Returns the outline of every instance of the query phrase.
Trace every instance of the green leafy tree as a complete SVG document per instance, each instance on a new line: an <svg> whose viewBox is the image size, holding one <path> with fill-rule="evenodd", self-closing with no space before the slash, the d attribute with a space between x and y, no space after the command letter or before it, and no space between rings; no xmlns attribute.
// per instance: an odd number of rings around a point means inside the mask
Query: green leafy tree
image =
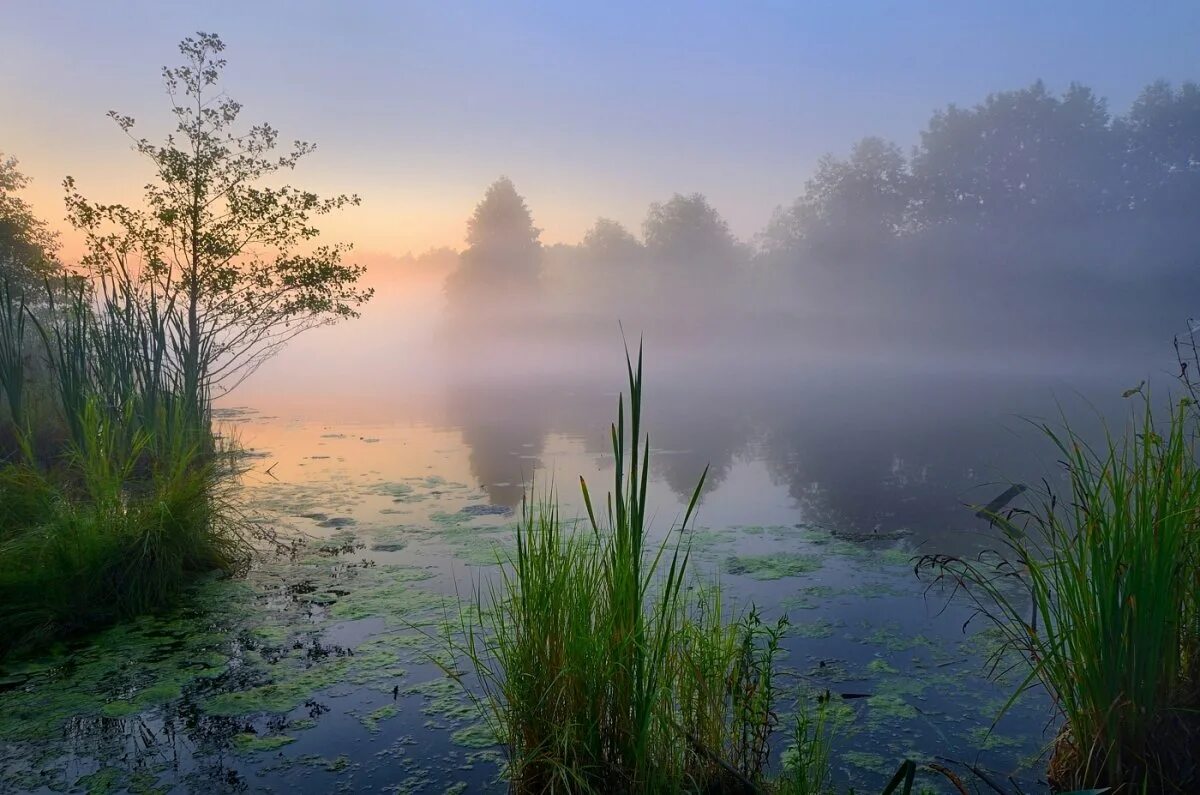
<svg viewBox="0 0 1200 795"><path fill-rule="evenodd" d="M30 182L18 169L17 159L0 154L0 282L9 285L14 292L22 293L56 269L55 253L58 245L57 235L41 219L37 218L29 204L17 194Z"/></svg>
<svg viewBox="0 0 1200 795"><path fill-rule="evenodd" d="M316 218L360 201L355 195L323 198L307 190L278 185L278 174L291 171L315 146L298 140L278 155L279 133L267 123L238 128L242 106L219 90L224 44L217 35L202 32L180 43L183 64L162 72L176 122L175 132L160 144L133 135L134 119L111 111L109 115L134 141L134 149L152 163L155 177L146 187L142 207L93 203L79 193L72 178L65 180L69 218L87 237L87 253L82 262L92 274L116 284L120 293L151 301L165 315L171 336L172 363L185 398L200 411L209 397L232 389L291 338L313 327L357 316L357 308L373 294L358 284L364 268L342 262L349 244L319 244Z"/></svg>

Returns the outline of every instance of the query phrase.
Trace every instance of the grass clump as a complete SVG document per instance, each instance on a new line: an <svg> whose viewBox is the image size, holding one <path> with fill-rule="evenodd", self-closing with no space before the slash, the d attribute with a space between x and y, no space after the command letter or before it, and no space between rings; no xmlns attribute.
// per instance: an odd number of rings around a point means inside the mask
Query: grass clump
<svg viewBox="0 0 1200 795"><path fill-rule="evenodd" d="M627 413L623 396L611 432L616 467L613 490L598 511L586 482L580 481L589 521L582 531L567 530L552 494L541 502L525 504L514 547L491 584L481 587L461 611L462 644L451 643L466 656L482 690L478 700L497 738L508 747L511 786L518 792L716 791L765 788L771 735L777 724L775 662L786 619L768 625L754 609L731 620L718 587L702 585L687 597L689 551L684 541L650 541L645 517L650 447L641 430L642 370L640 353L636 368L627 357L630 396ZM681 529L688 528L705 479L701 476L685 512Z"/></svg>
<svg viewBox="0 0 1200 795"><path fill-rule="evenodd" d="M199 573L238 570L249 558L249 544L233 503L234 457L219 450L209 425L207 409L182 400L170 367L170 332L153 296L135 296L106 281L96 286L66 277L33 302L6 285L0 291L0 389L8 397L0 411L0 656L164 607Z"/></svg>
<svg viewBox="0 0 1200 795"><path fill-rule="evenodd" d="M929 555L921 563L939 579L961 588L1004 634L1007 650L1017 649L1029 668L1022 688L1039 682L1051 694L1064 722L1050 759L1050 781L1058 788L1110 787L1151 792L1180 792L1200 789L1194 751L1200 746L1200 470L1196 458L1194 421L1186 401L1174 408L1165 427L1155 421L1148 402L1123 436L1108 436L1102 448L1091 447L1073 431L1043 428L1060 453L1070 482L1070 500L1063 502L1047 491L1031 511L1014 511L991 517L1004 531L1004 549L992 560Z"/></svg>

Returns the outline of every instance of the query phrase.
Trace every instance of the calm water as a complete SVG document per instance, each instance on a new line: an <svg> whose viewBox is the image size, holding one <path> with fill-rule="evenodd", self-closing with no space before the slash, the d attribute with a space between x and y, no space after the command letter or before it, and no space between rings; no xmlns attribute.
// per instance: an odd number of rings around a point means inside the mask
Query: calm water
<svg viewBox="0 0 1200 795"><path fill-rule="evenodd" d="M554 487L569 517L581 515L578 476L601 492L613 477L607 434L623 376L618 360L525 372L490 358L405 385L382 366L377 389L339 390L329 374L310 369L311 384L249 390L220 410L222 425L246 448L252 468L244 478L250 519L292 544L286 554L269 556L243 581L206 583L180 612L113 630L56 655L0 670L0 791L393 791L398 792L497 791L498 754L469 703L435 663L454 665L442 639L455 595L470 596L508 540L510 523L526 489ZM1061 411L1091 429L1129 409L1119 396L1131 379L1086 368L1073 373L989 374L986 369L827 365L818 368L733 357L716 367L681 357L647 373L647 405L652 451L651 499L657 531L669 533L704 466L711 468L692 542L700 571L719 577L738 602L789 614L785 714L798 692L831 691L838 724L838 781L875 786L905 757L965 761L1038 789L1039 755L1053 732L1045 697L1032 692L990 731L1014 680L992 683L983 674L993 639L964 624L971 613L914 577L910 559L923 551L973 554L991 542L986 527L966 505L988 501L1012 482L1057 476L1049 446L1022 416L1057 418Z"/></svg>

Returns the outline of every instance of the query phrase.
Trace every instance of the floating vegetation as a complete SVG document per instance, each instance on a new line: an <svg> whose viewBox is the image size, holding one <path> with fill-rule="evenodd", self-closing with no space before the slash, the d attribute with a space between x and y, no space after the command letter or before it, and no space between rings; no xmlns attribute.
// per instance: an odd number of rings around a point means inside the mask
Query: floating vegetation
<svg viewBox="0 0 1200 795"><path fill-rule="evenodd" d="M490 504L477 504L463 507L458 513L471 517L492 516L511 516L513 513L513 509L507 506Z"/></svg>
<svg viewBox="0 0 1200 795"><path fill-rule="evenodd" d="M880 658L876 658L869 663L867 667L868 671L875 674L896 674L900 672L897 669L885 660Z"/></svg>
<svg viewBox="0 0 1200 795"><path fill-rule="evenodd" d="M818 555L791 553L752 556L731 556L725 560L725 571L731 574L747 576L759 580L773 580L804 575L819 570L823 564L821 559Z"/></svg>
<svg viewBox="0 0 1200 795"><path fill-rule="evenodd" d="M485 723L480 722L453 732L450 737L454 743L465 748L478 749L490 748L498 744L498 740L490 727Z"/></svg>
<svg viewBox="0 0 1200 795"><path fill-rule="evenodd" d="M360 717L360 721L369 732L376 733L380 731L380 723L396 716L401 713L399 707L392 705L385 705L365 715Z"/></svg>
<svg viewBox="0 0 1200 795"><path fill-rule="evenodd" d="M295 737L284 735L261 736L253 733L244 732L233 736L232 743L235 750L245 753L270 752L276 751L289 744L295 742Z"/></svg>

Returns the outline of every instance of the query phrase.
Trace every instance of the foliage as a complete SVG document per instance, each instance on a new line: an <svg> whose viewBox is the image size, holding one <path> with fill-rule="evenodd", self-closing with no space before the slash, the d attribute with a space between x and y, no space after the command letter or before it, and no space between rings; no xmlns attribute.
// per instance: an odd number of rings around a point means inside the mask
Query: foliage
<svg viewBox="0 0 1200 795"><path fill-rule="evenodd" d="M784 752L782 761L783 771L779 781L779 791L784 795L824 795L831 791L831 734L828 719L828 693L819 699L814 709L807 701L800 702L794 720L792 743Z"/></svg>
<svg viewBox="0 0 1200 795"><path fill-rule="evenodd" d="M115 470L98 447L76 453L83 481L81 494L77 487L22 463L0 468L0 612L0 655L96 628L165 606L197 575L217 570L234 571L246 563L248 552L244 534L231 504L226 471L218 461L190 458L158 464L149 478L132 484L120 480L129 473ZM112 429L99 429L109 439L117 432Z"/></svg>
<svg viewBox="0 0 1200 795"><path fill-rule="evenodd" d="M211 393L228 391L291 338L312 327L352 316L373 291L357 286L363 268L342 263L347 244L319 244L315 218L359 202L356 196L339 195L327 198L289 186L276 187L276 180L314 150L314 145L298 141L283 155L275 155L279 133L266 123L235 129L243 107L220 90L224 43L214 34L201 33L180 43L184 64L162 70L177 126L162 144L133 136L134 119L112 112L109 116L134 140L134 149L152 163L155 180L145 188L144 208L90 202L66 179L68 217L86 236L89 251L82 262L92 273L162 313L171 355L164 363L180 376L184 397L198 408Z"/></svg>
<svg viewBox="0 0 1200 795"><path fill-rule="evenodd" d="M994 560L970 560L941 555L928 556L921 563L940 580L962 590L1005 635L1008 648L1017 650L1029 665L1025 685L1040 682L1052 696L1065 721L1051 765L1051 778L1058 787L1145 785L1153 792L1195 785L1192 757L1200 728L1195 716L1200 702L1200 468L1197 463L1192 424L1186 402L1174 409L1165 428L1155 422L1149 405L1123 437L1108 437L1105 447L1093 449L1071 430L1044 429L1063 457L1071 485L1071 500L1064 505L1048 492L1032 512L1019 511L992 518L1004 530L1006 552Z"/></svg>
<svg viewBox="0 0 1200 795"><path fill-rule="evenodd" d="M28 203L16 194L28 184L29 180L18 169L18 160L0 154L0 279L16 286L17 293L36 283L56 269L55 254L58 246L57 235L51 231L44 221L36 217Z"/></svg>
<svg viewBox="0 0 1200 795"><path fill-rule="evenodd" d="M235 571L248 562L249 544L230 492L236 468L214 445L204 404L199 415L185 398L179 372L166 367L170 320L158 294L102 274L93 282L64 274L37 287L0 280L0 380L7 395L8 417L0 426L14 442L0 463L0 656L166 606L194 576L213 571Z"/></svg>

